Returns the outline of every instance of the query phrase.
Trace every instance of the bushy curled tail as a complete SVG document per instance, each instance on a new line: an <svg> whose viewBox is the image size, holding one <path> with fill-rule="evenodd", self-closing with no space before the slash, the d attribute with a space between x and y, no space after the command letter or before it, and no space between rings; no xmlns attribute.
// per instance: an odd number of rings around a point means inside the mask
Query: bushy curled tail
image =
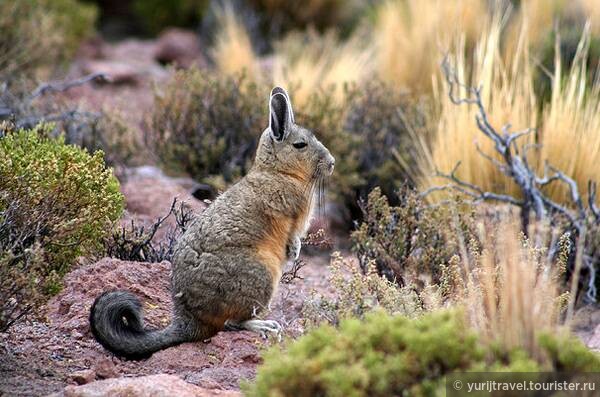
<svg viewBox="0 0 600 397"><path fill-rule="evenodd" d="M91 308L90 315L90 326L95 339L107 349L116 355L127 359L138 360L150 357L154 352L190 340L184 332L185 328L178 325L175 321L165 329L159 330L148 330L144 328L140 301L135 295L124 291L104 292L97 298Z"/></svg>

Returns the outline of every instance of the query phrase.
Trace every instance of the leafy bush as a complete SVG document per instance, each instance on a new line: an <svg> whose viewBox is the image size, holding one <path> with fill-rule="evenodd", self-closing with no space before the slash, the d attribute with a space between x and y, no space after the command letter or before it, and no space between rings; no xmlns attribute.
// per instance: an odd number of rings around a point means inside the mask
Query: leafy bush
<svg viewBox="0 0 600 397"><path fill-rule="evenodd" d="M245 384L245 392L250 396L313 396L318 395L341 396L445 395L445 375L458 371L588 371L592 372L600 369L600 358L585 348L581 342L574 338L545 335L540 338L547 355L545 361L536 361L518 347L509 353L500 351L492 345L481 343L476 333L469 327L460 311L437 311L412 320L402 316L393 316L380 312L370 313L363 321L356 319L346 319L341 322L339 329L325 325L311 331L283 349L277 345L266 352L263 365L259 367L255 384Z"/></svg>
<svg viewBox="0 0 600 397"><path fill-rule="evenodd" d="M105 159L108 164L115 165L129 163L140 148L141 144L135 134L131 132L121 113L107 107L100 112L92 112L66 104L60 97L51 94L62 91L58 82L56 91L49 89L48 93L40 94L38 90L44 83L32 92L30 84L22 80L19 84L15 84L0 86L0 120L10 121L0 126L0 137L10 129L33 129L38 123L52 122L54 127L50 133L51 137L57 137L63 135L66 144L73 144L86 149L91 153L101 149L105 154ZM77 81L73 82L65 81L63 85L73 84L78 85Z"/></svg>
<svg viewBox="0 0 600 397"><path fill-rule="evenodd" d="M390 206L387 197L382 194L380 188L375 188L369 195L367 200L362 202L363 220L352 234L351 239L361 267L365 273L371 264L375 264L377 271L391 281L403 285L422 286L441 283L444 266L451 262L452 257L459 253L459 240L456 236L457 232L466 234L462 238L467 241L474 237L472 231L473 213L456 213L459 230L451 230L452 218L451 208L438 207L432 208L413 190L405 187L398 192L399 206Z"/></svg>
<svg viewBox="0 0 600 397"><path fill-rule="evenodd" d="M68 59L72 56L81 41L93 33L96 16L96 7L76 0L31 0L9 1L0 1L0 69L0 80L11 80L18 76L28 76L34 74L41 67L52 68Z"/></svg>
<svg viewBox="0 0 600 397"><path fill-rule="evenodd" d="M204 71L193 68L186 71L177 71L164 90L155 94L155 106L150 122L150 131L146 139L164 164L173 170L182 170L200 180L212 177L222 176L224 182L232 182L247 171L254 153L260 134L267 125L267 113L264 98L268 97L268 91L247 80L244 76L232 77L214 76Z"/></svg>
<svg viewBox="0 0 600 397"><path fill-rule="evenodd" d="M119 185L111 170L106 168L101 150L91 155L79 148L65 144L63 138L53 139L48 137L52 127L41 125L31 130L10 131L0 141L0 271L2 275L2 292L0 312L0 329L5 328L15 320L30 311L36 303L60 290L60 280L78 256L93 253L102 247L101 240L109 232L111 223L120 217L123 207L123 198L119 190Z"/></svg>

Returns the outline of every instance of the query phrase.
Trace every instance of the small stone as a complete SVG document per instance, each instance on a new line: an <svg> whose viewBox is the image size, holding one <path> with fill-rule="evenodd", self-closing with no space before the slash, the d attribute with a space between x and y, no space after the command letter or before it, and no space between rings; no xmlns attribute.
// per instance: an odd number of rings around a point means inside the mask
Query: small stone
<svg viewBox="0 0 600 397"><path fill-rule="evenodd" d="M113 362L108 358L103 358L96 364L95 368L95 372L98 378L103 379L115 378L119 376L119 372Z"/></svg>
<svg viewBox="0 0 600 397"><path fill-rule="evenodd" d="M71 373L69 378L79 385L81 385L89 383L95 380L96 376L96 374L93 370L89 369L78 371Z"/></svg>

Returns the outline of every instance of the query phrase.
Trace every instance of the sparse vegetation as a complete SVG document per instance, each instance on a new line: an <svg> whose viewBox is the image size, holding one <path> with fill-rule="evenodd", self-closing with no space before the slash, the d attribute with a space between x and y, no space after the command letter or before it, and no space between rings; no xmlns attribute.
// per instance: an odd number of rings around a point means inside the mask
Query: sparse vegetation
<svg viewBox="0 0 600 397"><path fill-rule="evenodd" d="M2 275L2 305L0 309L0 329L4 329L36 307L39 303L60 289L60 281L78 256L95 254L101 247L101 240L108 232L112 223L121 216L123 201L118 182L104 164L102 151L91 155L79 148L65 144L63 138L53 139L48 137L52 127L41 125L31 130L10 131L0 141L0 271Z"/></svg>
<svg viewBox="0 0 600 397"><path fill-rule="evenodd" d="M352 261L343 257L339 252L334 252L331 260L329 281L336 291L335 297L319 296L315 293L303 306L302 313L305 326L310 329L324 323L338 326L342 320L349 317L362 318L369 313L376 310L382 310L390 314L411 317L417 316L428 310L436 308L439 301L436 296L437 292L435 288L416 290L413 285L400 286L378 274L374 261L370 262L364 271Z"/></svg>
<svg viewBox="0 0 600 397"><path fill-rule="evenodd" d="M176 72L163 91L156 91L154 112L151 116L147 141L152 147L162 163L174 170L182 170L200 180L215 179L221 179L220 185L231 182L245 173L250 165L259 135L268 123L264 103L256 98L265 98L268 94L264 87L260 87L242 75L231 77L214 76L197 69Z"/></svg>
<svg viewBox="0 0 600 397"><path fill-rule="evenodd" d="M304 395L444 395L446 375L458 371L600 371L600 358L574 339L568 329L580 305L599 299L600 202L597 196L600 155L600 4L594 0L387 0L370 2L329 0L291 1L276 0L226 1L195 0L110 2L91 0L0 0L0 333L32 313L60 289L63 277L77 262L88 263L100 254L154 270L152 263L170 260L175 243L192 219L191 209L175 203L160 219L149 208L128 202L127 224L122 220L123 200L116 177L132 178L124 191L155 189L150 178L178 185L173 191L192 190L198 199L212 198L248 172L261 132L269 125L267 97L274 84L286 87L291 97L297 123L311 129L336 158L335 170L315 225L344 229L321 231L302 241L302 256L285 267L271 316L295 339L268 349L255 380L242 388L249 395L271 396ZM316 268L309 246L323 244L333 251L327 280L325 270ZM158 59L178 58L190 45L195 66L189 69L165 67ZM194 33L177 31L158 39L152 37L172 25L194 29ZM163 168L127 170L138 158ZM112 79L97 67L115 75L133 73L135 78ZM164 322L147 306L149 324ZM112 99L127 91L122 111ZM101 12L99 37L93 37L97 11ZM62 80L68 75L93 73L75 80ZM246 337L233 340L227 348L248 342ZM244 358L242 364L254 368L257 360ZM12 343L12 329L0 344ZM149 95L138 103L135 95Z"/></svg>
<svg viewBox="0 0 600 397"><path fill-rule="evenodd" d="M189 224L193 219L194 215L188 205L181 203L177 204L177 199L174 199L168 213L164 216L158 219L151 225L139 225L133 218L128 226L121 226L115 227L112 231L104 240L104 250L107 256L123 260L154 263L171 260L176 243L178 239L185 231ZM161 227L167 227L164 222L171 218L175 221L175 225L168 229L164 241L155 239L156 234Z"/></svg>
<svg viewBox="0 0 600 397"><path fill-rule="evenodd" d="M12 1L2 0L0 4L0 68L0 81L9 82L25 77L33 77L40 73L46 77L56 68L62 65L74 54L82 40L89 36L93 33L96 16L96 8L92 5L75 0L34 0Z"/></svg>
<svg viewBox="0 0 600 397"><path fill-rule="evenodd" d="M461 223L458 232L464 233L463 239L469 242L473 237L473 215L469 213L462 214L445 207L429 207L417 193L406 187L398 193L400 197L398 206L389 206L387 197L381 194L380 188L375 188L361 206L363 213L363 220L351 236L361 269L365 272L374 264L377 272L391 281L403 286L418 286L422 289L425 285L440 284L444 267L450 263L452 257L459 254L459 240L456 236L457 230L451 227L455 220Z"/></svg>
<svg viewBox="0 0 600 397"><path fill-rule="evenodd" d="M364 275L338 255L333 258L332 283L337 292L337 300L311 301L305 307L310 325L329 324L310 329L306 335L284 347L274 347L267 352L254 384L246 386L248 395L287 395L293 390L295 395L389 395L407 391L435 395L444 389L445 374L457 371L505 371L509 372L594 371L600 367L600 357L586 349L580 342L561 327L561 314L566 309L569 295L561 292L562 278L570 248L567 236L561 238L561 253L550 263L546 250L519 236L518 227L501 222L495 226L478 225L478 239L467 240L454 222L463 260L456 256L446 265L439 266L445 271L439 283L425 288L400 288L374 273L374 266ZM433 292L439 299L436 306L414 305L425 302L420 298ZM461 307L461 311L428 311L449 303ZM347 266L346 273L339 271L340 262Z"/></svg>

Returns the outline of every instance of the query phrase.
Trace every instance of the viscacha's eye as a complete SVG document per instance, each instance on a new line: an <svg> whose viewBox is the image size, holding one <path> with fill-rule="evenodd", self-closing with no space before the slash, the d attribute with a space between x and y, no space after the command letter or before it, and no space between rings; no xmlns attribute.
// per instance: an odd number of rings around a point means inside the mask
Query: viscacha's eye
<svg viewBox="0 0 600 397"><path fill-rule="evenodd" d="M301 149L307 146L307 143L305 142L295 142L297 143L293 143L293 146L297 149Z"/></svg>

